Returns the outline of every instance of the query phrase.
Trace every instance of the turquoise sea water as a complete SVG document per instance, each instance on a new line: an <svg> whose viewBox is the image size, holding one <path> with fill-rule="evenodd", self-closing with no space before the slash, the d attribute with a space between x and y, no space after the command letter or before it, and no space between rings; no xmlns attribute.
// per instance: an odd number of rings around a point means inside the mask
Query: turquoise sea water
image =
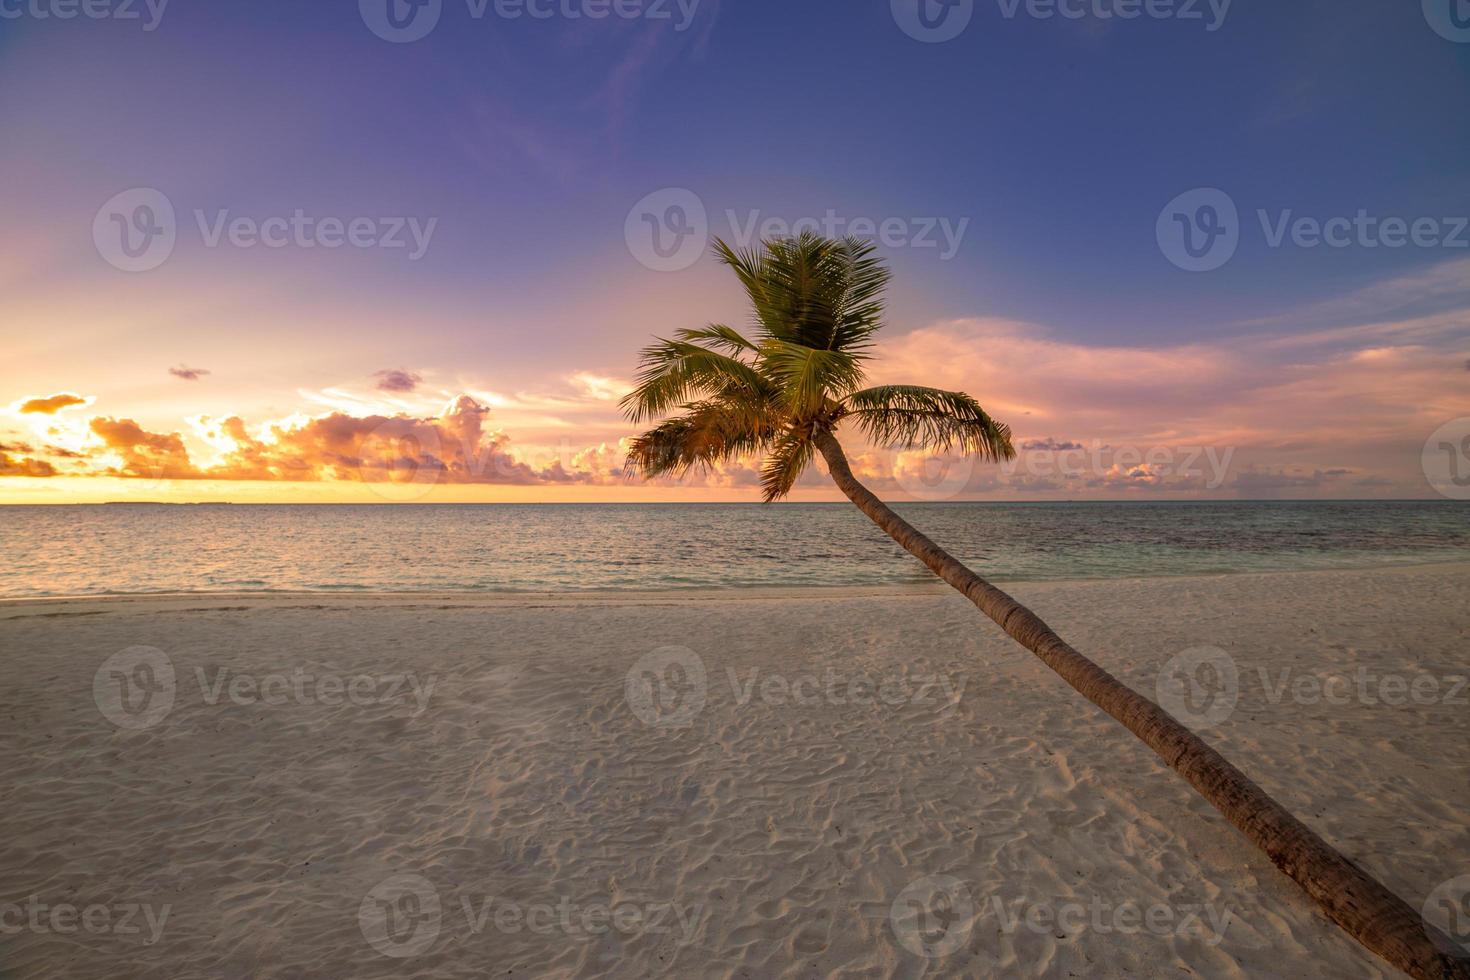
<svg viewBox="0 0 1470 980"><path fill-rule="evenodd" d="M509 591L835 585L924 582L929 573L846 503L777 505L581 505L211 506L118 505L0 508L0 596L236 590ZM993 503L905 504L895 509L959 557L998 581L1180 575L1470 561L1470 505L1448 501L1407 502Z"/></svg>

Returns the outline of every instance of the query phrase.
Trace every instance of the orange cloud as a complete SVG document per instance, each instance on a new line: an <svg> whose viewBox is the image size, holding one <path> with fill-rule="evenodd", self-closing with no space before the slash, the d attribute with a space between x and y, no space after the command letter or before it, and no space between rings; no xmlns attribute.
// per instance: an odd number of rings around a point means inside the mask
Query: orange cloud
<svg viewBox="0 0 1470 980"><path fill-rule="evenodd" d="M1417 463L1425 438L1447 420L1470 415L1470 393L1463 382L1467 338L1462 316L1405 330L1400 324L1323 329L1282 338L1266 335L1152 348L1105 347L1065 341L1032 324L974 318L940 323L883 341L872 365L882 383L925 383L968 391L1014 429L1022 455L1016 465L976 475L969 488L977 492L1129 495L1150 491L1251 495L1277 493L1352 496L1369 491L1419 496L1429 488ZM904 475L891 464L873 467L873 479ZM1199 449L1186 477L1178 472L1192 449Z"/></svg>
<svg viewBox="0 0 1470 980"><path fill-rule="evenodd" d="M47 397L41 397L25 400L21 405L19 411L24 414L52 414L71 406L86 404L87 400L80 396L70 393L61 393Z"/></svg>
<svg viewBox="0 0 1470 980"><path fill-rule="evenodd" d="M1370 321L1356 299L1346 322L1325 311L1309 331L1271 333L1274 324L1252 324L1261 334L1158 346L1107 346L1077 342L1033 324L995 319L949 320L883 339L870 365L873 383L919 383L968 391L1014 430L1022 457L1013 464L960 466L919 453L866 446L851 425L840 431L856 470L879 494L930 499L959 497L1052 498L1295 496L1423 496L1430 491L1419 462L1427 435L1449 419L1470 416L1468 310L1456 309L1409 321ZM501 394L471 386L440 413L424 389L401 399L333 388L299 393L327 414L248 424L238 416L191 419L193 432L152 432L130 418L31 417L25 443L10 444L0 474L237 481L611 487L627 483L621 437L632 433L615 406L628 384L611 373L585 371L561 377L567 391L554 394ZM680 481L658 480L657 485L726 490L741 498L758 481L757 460L738 460ZM803 491L835 496L818 463L801 481ZM531 446L491 427L489 403ZM569 445L562 433L586 440Z"/></svg>
<svg viewBox="0 0 1470 980"><path fill-rule="evenodd" d="M161 434L147 431L131 419L94 418L90 429L100 440L97 455L114 455L122 462L100 471L100 475L169 480L203 479L220 480L408 482L521 485L574 482L588 477L568 471L558 460L539 470L513 457L506 434L484 428L488 410L466 395L459 398L436 418L372 415L360 417L338 412L314 419L270 424L253 436L241 418L201 419L197 424L209 442L225 448L219 461L204 467L193 461L180 433Z"/></svg>
<svg viewBox="0 0 1470 980"><path fill-rule="evenodd" d="M200 475L190 461L188 451L178 433L164 435L147 432L133 420L127 419L98 418L91 419L90 430L101 439L105 449L113 451L122 458L122 466L108 471L108 475L156 479L191 479Z"/></svg>
<svg viewBox="0 0 1470 980"><path fill-rule="evenodd" d="M43 478L58 475L55 467L47 461L33 458L12 458L5 450L20 449L27 452L29 447L0 445L0 476L17 477L32 477Z"/></svg>

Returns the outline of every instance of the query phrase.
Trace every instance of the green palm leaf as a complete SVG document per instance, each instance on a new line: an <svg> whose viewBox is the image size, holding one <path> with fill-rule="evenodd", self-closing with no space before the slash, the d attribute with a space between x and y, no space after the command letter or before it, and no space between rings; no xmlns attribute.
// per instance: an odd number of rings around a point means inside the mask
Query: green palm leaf
<svg viewBox="0 0 1470 980"><path fill-rule="evenodd" d="M638 421L664 414L699 396L713 396L744 391L753 393L764 391L766 381L757 370L738 358L683 340L661 340L642 351L642 366L634 390L622 399L620 405L632 421Z"/></svg>
<svg viewBox="0 0 1470 980"><path fill-rule="evenodd" d="M852 238L836 240L805 234L742 250L718 240L713 249L740 281L750 303L755 331L748 336L722 323L682 330L643 349L635 388L620 405L634 422L672 415L634 440L628 455L628 471L647 477L677 475L764 453L760 484L767 502L787 496L815 455L818 439L850 418L875 444L960 450L994 460L1014 456L1008 428L989 417L969 395L912 386L863 387L865 362L883 319L883 294L890 276L871 243Z"/></svg>
<svg viewBox="0 0 1470 980"><path fill-rule="evenodd" d="M925 447L947 452L954 448L990 460L1012 459L1015 455L1009 427L992 419L973 398L964 393L919 386L892 385L874 387L851 393L845 400L850 416L873 443L885 446L899 446L906 449Z"/></svg>

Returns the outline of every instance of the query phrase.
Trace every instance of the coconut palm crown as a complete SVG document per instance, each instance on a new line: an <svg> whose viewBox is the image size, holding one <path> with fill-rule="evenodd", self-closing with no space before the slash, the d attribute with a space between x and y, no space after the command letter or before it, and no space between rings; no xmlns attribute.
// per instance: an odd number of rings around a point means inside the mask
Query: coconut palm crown
<svg viewBox="0 0 1470 980"><path fill-rule="evenodd" d="M966 393L909 385L864 386L864 366L883 321L883 292L891 276L869 242L854 238L831 240L807 232L795 238L771 240L759 248L741 251L717 239L714 252L739 277L754 311L752 337L723 324L682 330L643 349L636 387L620 404L631 421L640 423L677 412L631 442L627 468L644 476L679 475L738 458L762 455L761 484L767 503L786 496L816 454L816 434L832 432L842 421L852 421L873 444L908 449L920 447L999 460L1015 456L1009 427L993 419Z"/></svg>

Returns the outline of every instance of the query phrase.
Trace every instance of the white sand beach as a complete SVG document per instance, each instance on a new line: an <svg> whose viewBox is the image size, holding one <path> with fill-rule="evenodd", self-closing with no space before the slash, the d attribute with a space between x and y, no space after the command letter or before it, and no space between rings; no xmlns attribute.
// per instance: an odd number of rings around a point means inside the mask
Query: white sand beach
<svg viewBox="0 0 1470 980"><path fill-rule="evenodd" d="M595 595L206 595L0 602L5 833L0 839L0 975L20 977L602 977L759 978L1392 976L1391 970L1322 917L1299 889L1125 730L1082 699L955 594L935 589ZM1238 699L1205 737L1328 840L1419 908L1443 882L1470 872L1470 691L1454 679L1470 674L1470 564L1392 569L1018 585L1013 590L1081 650L1148 695L1169 658L1202 645L1225 651L1238 669ZM642 678L673 663L678 686L648 703Z"/></svg>

